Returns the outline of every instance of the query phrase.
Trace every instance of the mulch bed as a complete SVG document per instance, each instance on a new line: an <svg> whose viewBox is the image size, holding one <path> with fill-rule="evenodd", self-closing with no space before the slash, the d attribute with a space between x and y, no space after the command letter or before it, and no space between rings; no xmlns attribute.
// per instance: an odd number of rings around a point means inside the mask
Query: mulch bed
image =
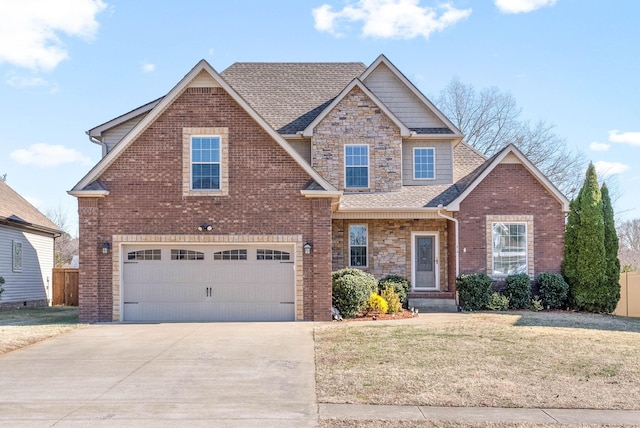
<svg viewBox="0 0 640 428"><path fill-rule="evenodd" d="M403 311L394 315L390 314L370 313L365 314L363 313L356 314L353 318L345 318L342 320L348 322L359 321L385 320L394 320L412 318L413 316L412 312L403 308Z"/></svg>

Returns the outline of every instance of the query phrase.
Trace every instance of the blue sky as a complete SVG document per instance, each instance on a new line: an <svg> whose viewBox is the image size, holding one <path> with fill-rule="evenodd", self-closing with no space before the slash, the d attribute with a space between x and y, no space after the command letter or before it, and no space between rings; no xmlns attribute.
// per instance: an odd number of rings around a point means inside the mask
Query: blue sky
<svg viewBox="0 0 640 428"><path fill-rule="evenodd" d="M7 183L44 212L51 209L66 210L73 228L77 227L76 200L66 194L100 158L101 147L90 142L85 131L167 93L203 57L219 72L237 61L291 62L360 61L368 65L382 52L432 100L455 75L478 90L492 85L511 93L523 109L522 118L532 121L542 120L556 125L555 132L597 165L600 179L606 176L617 198L614 207L620 219L640 218L640 149L640 2L633 0L455 0L444 2L428 0L247 0L221 1L189 0L159 2L148 0L0 0L0 174L7 173Z"/></svg>

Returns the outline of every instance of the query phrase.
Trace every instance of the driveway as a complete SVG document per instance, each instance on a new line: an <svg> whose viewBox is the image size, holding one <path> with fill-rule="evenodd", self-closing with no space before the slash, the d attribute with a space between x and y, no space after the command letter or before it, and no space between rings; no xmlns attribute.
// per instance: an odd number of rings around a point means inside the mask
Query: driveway
<svg viewBox="0 0 640 428"><path fill-rule="evenodd" d="M0 356L0 426L59 427L102 426L185 426L280 427L284 426L311 427L316 425L318 413L315 392L313 323L222 323L116 324L94 325Z"/></svg>

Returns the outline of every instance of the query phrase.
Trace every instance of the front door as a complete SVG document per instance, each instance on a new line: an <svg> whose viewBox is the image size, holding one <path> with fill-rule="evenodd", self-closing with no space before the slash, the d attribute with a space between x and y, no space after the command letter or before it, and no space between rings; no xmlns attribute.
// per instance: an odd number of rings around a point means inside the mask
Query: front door
<svg viewBox="0 0 640 428"><path fill-rule="evenodd" d="M413 288L419 290L436 290L438 287L437 277L438 265L438 260L437 235L433 234L416 234L413 238Z"/></svg>

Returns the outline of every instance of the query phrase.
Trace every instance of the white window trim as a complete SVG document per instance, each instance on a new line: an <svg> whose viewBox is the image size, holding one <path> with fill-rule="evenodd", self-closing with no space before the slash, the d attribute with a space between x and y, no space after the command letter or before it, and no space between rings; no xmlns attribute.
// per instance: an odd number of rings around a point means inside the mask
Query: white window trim
<svg viewBox="0 0 640 428"><path fill-rule="evenodd" d="M413 179L416 180L426 181L427 180L436 180L436 152L435 147L413 147L413 157L412 161L413 173ZM416 177L416 150L433 150L433 177L423 178Z"/></svg>
<svg viewBox="0 0 640 428"><path fill-rule="evenodd" d="M227 196L229 193L229 179L228 144L229 132L227 127L185 127L183 130L182 149L183 147L182 158L182 193L184 197L193 196ZM220 190L208 189L192 189L192 157L191 144L192 138L197 136L214 137L220 137Z"/></svg>
<svg viewBox="0 0 640 428"><path fill-rule="evenodd" d="M494 274L493 265L493 223L508 223L513 224L518 223L525 224L527 244L526 257L527 273L531 279L535 277L534 254L534 215L490 215L486 217L486 255L487 259L486 266L486 274L496 280L504 280L508 275Z"/></svg>
<svg viewBox="0 0 640 428"><path fill-rule="evenodd" d="M345 144L343 149L344 169L344 189L369 189L370 187L371 172L370 161L370 149L368 144ZM347 186L347 167L348 169L347 162L347 147L367 147L367 183L365 187L359 186Z"/></svg>
<svg viewBox="0 0 640 428"><path fill-rule="evenodd" d="M189 188L191 192L220 192L222 188L222 136L218 135L202 135L194 134L189 136L190 171ZM193 167L194 163L198 164L202 164L219 165L218 172L219 176L218 179L218 183L219 187L216 189L193 189ZM219 158L218 162L194 162L193 157L193 138L203 138L218 139L219 149Z"/></svg>
<svg viewBox="0 0 640 428"><path fill-rule="evenodd" d="M348 241L348 257L349 267L360 268L368 268L369 250L369 246L368 225L366 224L359 223L357 224L349 224L347 233L348 233L347 239ZM365 228L366 239L365 248L365 260L364 264L359 266L352 264L351 251L352 246L350 236L350 230L352 226L361 226ZM355 246L358 247L363 247L361 246Z"/></svg>

